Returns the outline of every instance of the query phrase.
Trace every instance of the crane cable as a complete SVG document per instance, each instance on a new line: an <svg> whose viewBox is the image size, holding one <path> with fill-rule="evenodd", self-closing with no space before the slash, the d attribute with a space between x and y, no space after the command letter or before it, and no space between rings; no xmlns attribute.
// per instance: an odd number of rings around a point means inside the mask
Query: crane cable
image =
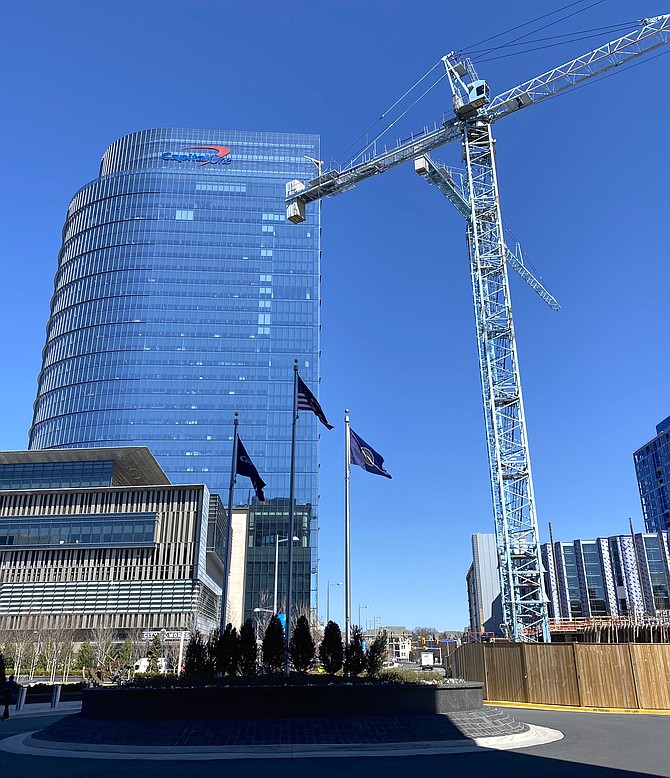
<svg viewBox="0 0 670 778"><path fill-rule="evenodd" d="M395 119L391 122L371 141L356 155L348 162L345 169L351 167L355 160L359 159L364 153L380 139L383 134L387 132L399 121L424 97L436 86L444 79L448 76L446 72L429 87Z"/></svg>
<svg viewBox="0 0 670 778"><path fill-rule="evenodd" d="M347 162L343 169L348 169L386 133L406 115L425 96L446 77L446 73L441 76L397 117L383 128L372 141L367 141L367 137L370 131L395 108L442 63L441 58L388 108L335 159L336 165L362 138L366 139L366 146ZM506 43L482 51L483 56L514 45L524 45L540 42L545 39L529 40L522 44L518 42L536 33L603 3L606 0L597 0L589 5L548 23ZM537 22L580 4L586 0L576 0L566 5L490 37L477 42L458 53L462 53L473 50L477 46L505 35ZM595 36L573 37L593 30L587 30L574 33L569 33L559 36L550 36L547 40L558 37L565 37L569 40L489 58L481 61L487 62L565 44ZM620 24L596 28L602 31L622 28L627 25ZM333 167L332 162L329 168Z"/></svg>
<svg viewBox="0 0 670 778"><path fill-rule="evenodd" d="M534 23L542 20L548 17L579 4L585 0L575 0L575 1L526 22L522 23L502 32L481 40L461 50L461 53L467 52L484 43L491 41ZM550 26L561 20L557 20L546 26ZM603 2L605 0L599 0L599 2ZM582 11L578 11L575 13L579 13Z"/></svg>
<svg viewBox="0 0 670 778"><path fill-rule="evenodd" d="M369 132L396 107L426 78L441 64L442 60L439 60L400 97L380 115L378 119L365 130L335 159L336 163L341 161L344 156L363 138L367 138ZM435 86L443 80L443 75L398 117L384 128L372 141L366 142L366 146L357 154L348 161L344 168L349 167L358 159L402 118ZM573 2L502 32L473 44L467 48L472 48L517 30L584 2L584 0L577 0ZM605 0L598 0L592 5L598 5ZM497 49L494 47L484 52L489 53ZM545 27L551 26L561 20L556 20ZM513 41L497 48L502 48L513 43ZM569 16L575 15L586 9L582 9ZM333 167L332 163L329 168Z"/></svg>
<svg viewBox="0 0 670 778"><path fill-rule="evenodd" d="M556 47L561 46L578 41L590 39L596 37L601 37L602 32L591 35L583 35L566 40L551 44L547 44L532 48L527 48L523 50L481 59L478 60L478 64L482 64L512 57ZM630 28L630 25L621 25L619 29L621 30Z"/></svg>
<svg viewBox="0 0 670 778"><path fill-rule="evenodd" d="M367 136L370 131L392 110L411 92L441 64L441 60L439 60L422 76L399 98L380 115L376 121L372 124L341 153L336 159L339 160L363 138ZM377 137L374 141L367 143L366 147L353 158L349 162L347 166L362 154L385 132L393 125L388 125Z"/></svg>
<svg viewBox="0 0 670 778"><path fill-rule="evenodd" d="M548 41L554 41L561 38L567 39L564 43L570 43L576 40L581 40L584 38L575 36L582 36L587 37L586 33L594 33L598 35L604 34L605 32L614 33L628 28L635 24L637 20L633 20L628 22L576 31L553 36L548 36L543 38L531 39L522 43L509 43L499 48L518 47ZM473 50L467 54L471 59L480 54L484 56L492 51L492 49ZM477 59L478 63L481 60Z"/></svg>

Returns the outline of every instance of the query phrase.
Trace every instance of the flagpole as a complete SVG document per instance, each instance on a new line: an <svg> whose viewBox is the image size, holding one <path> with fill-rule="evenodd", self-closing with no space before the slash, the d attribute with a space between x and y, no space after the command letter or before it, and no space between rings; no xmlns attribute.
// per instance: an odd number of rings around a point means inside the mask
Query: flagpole
<svg viewBox="0 0 670 778"><path fill-rule="evenodd" d="M349 410L345 409L344 425L345 429L345 641L347 645L350 643L351 633L351 583L350 560L350 439Z"/></svg>
<svg viewBox="0 0 670 778"><path fill-rule="evenodd" d="M228 509L228 517L226 537L226 558L222 586L221 602L220 631L222 635L227 625L227 604L232 553L232 515L234 500L234 492L237 458L239 413L235 412L234 431L229 490Z"/></svg>
<svg viewBox="0 0 670 778"><path fill-rule="evenodd" d="M289 505L287 555L288 570L286 600L285 660L284 674L287 678L290 674L290 660L289 649L291 625L293 566L293 553L294 519L295 468L296 448L296 428L298 416L298 360L294 358L293 414L292 419L292 436L291 453Z"/></svg>

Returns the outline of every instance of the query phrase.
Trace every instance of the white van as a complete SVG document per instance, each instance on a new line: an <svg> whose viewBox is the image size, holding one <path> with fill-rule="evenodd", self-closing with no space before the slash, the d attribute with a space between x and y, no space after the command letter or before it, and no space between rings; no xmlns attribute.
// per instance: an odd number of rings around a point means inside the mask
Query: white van
<svg viewBox="0 0 670 778"><path fill-rule="evenodd" d="M150 661L148 657L143 657L138 660L135 664L134 668L134 672L139 673L147 673L149 665L149 661ZM158 671L161 673L165 673L168 671L167 658L161 657L157 659L158 665Z"/></svg>

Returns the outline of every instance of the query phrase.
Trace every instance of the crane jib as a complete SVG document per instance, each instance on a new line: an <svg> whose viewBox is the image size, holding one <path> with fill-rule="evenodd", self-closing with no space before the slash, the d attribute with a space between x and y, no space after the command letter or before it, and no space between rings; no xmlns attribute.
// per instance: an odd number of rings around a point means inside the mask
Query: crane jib
<svg viewBox="0 0 670 778"><path fill-rule="evenodd" d="M644 20L640 28L496 96L488 104L479 110L481 117L491 122L567 90L647 53L670 42L670 14ZM303 204L339 194L366 179L430 152L462 136L463 122L455 118L437 123L435 129L414 135L396 146L351 167L330 171L302 186L300 191L287 192L287 207L298 198ZM303 219L290 219L297 223Z"/></svg>

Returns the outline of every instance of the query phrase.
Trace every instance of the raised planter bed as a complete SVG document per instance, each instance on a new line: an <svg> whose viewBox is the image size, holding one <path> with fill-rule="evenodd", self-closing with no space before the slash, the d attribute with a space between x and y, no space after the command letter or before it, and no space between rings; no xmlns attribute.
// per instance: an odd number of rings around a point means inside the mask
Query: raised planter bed
<svg viewBox="0 0 670 778"><path fill-rule="evenodd" d="M295 686L244 686L189 688L100 688L83 690L82 715L87 718L118 720L266 719L270 718L426 715L478 710L483 707L482 683L465 682L446 686L414 684L375 684Z"/></svg>

